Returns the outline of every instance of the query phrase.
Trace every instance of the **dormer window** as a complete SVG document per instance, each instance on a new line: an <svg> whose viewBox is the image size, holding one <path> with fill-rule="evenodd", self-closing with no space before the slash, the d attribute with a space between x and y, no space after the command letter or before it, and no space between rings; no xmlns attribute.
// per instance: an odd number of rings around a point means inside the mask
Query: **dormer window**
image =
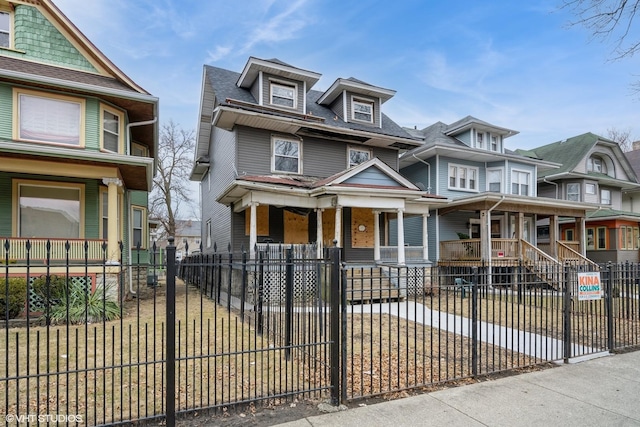
<svg viewBox="0 0 640 427"><path fill-rule="evenodd" d="M352 98L352 119L369 123L373 123L373 115L374 105L373 101L357 98Z"/></svg>
<svg viewBox="0 0 640 427"><path fill-rule="evenodd" d="M587 171L590 172L595 172L600 173L607 174L607 168L606 164L601 157L593 156L588 159L587 166Z"/></svg>
<svg viewBox="0 0 640 427"><path fill-rule="evenodd" d="M270 89L270 100L271 104L283 107L291 108L296 109L296 98L297 88L295 85L291 85L278 82L271 82Z"/></svg>

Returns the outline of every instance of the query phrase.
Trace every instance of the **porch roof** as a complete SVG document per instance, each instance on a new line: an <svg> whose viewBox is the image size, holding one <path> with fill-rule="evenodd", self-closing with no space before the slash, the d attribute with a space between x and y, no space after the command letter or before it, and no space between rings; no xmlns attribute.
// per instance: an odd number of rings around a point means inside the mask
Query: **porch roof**
<svg viewBox="0 0 640 427"><path fill-rule="evenodd" d="M555 215L578 218L582 218L587 216L587 212L595 211L599 209L599 205L579 202L570 202L563 200L540 197L533 197L501 194L499 193L482 193L472 196L458 199L450 201L447 206L439 210L439 214L444 215L453 211L470 210L486 210L494 208L499 211L521 212L549 216Z"/></svg>

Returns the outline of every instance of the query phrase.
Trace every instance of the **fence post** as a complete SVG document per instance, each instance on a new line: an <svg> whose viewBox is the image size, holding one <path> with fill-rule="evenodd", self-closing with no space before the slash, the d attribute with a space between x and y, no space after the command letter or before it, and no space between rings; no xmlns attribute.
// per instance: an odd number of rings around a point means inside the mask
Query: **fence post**
<svg viewBox="0 0 640 427"><path fill-rule="evenodd" d="M564 306L563 313L564 345L564 349L563 353L564 363L568 363L572 354L571 333L571 302L572 294L571 289L572 285L570 282L570 267L567 265L564 266Z"/></svg>
<svg viewBox="0 0 640 427"><path fill-rule="evenodd" d="M258 285L258 289L257 318L257 332L262 335L263 331L264 321L263 315L264 285L264 251L260 251L258 254L259 262Z"/></svg>
<svg viewBox="0 0 640 427"><path fill-rule="evenodd" d="M478 269L475 265L472 269L473 278L472 285L472 329L471 333L472 339L472 375L477 377L478 373L478 320L477 316L478 294L478 286L479 280Z"/></svg>
<svg viewBox="0 0 640 427"><path fill-rule="evenodd" d="M329 250L331 270L330 283L330 299L331 313L330 317L331 339L330 358L331 380L331 405L338 406L341 402L341 386L340 382L341 378L341 349L340 332L341 328L340 315L341 302L340 269L340 248L334 245Z"/></svg>
<svg viewBox="0 0 640 427"><path fill-rule="evenodd" d="M293 318L293 251L292 247L286 248L285 269L285 359L289 362L291 355L292 334Z"/></svg>
<svg viewBox="0 0 640 427"><path fill-rule="evenodd" d="M169 427L175 427L175 354L176 350L175 345L175 301L176 295L175 291L176 261L175 257L176 253L176 249L173 237L169 237L167 251L167 277L166 281L167 285L166 294L166 320L167 324L166 331L166 375L167 379L166 394L166 425Z"/></svg>
<svg viewBox="0 0 640 427"><path fill-rule="evenodd" d="M246 297L246 293L248 277L247 270L247 254L244 249L242 252L242 283L241 290L240 313L241 321L244 322L245 303Z"/></svg>
<svg viewBox="0 0 640 427"><path fill-rule="evenodd" d="M233 265L233 255L231 251L231 246L229 243L228 248L229 257L228 260L228 279L227 302L227 311L231 313L231 297L232 293Z"/></svg>
<svg viewBox="0 0 640 427"><path fill-rule="evenodd" d="M614 324L613 313L613 293L614 287L613 282L612 267L612 263L608 261L607 266L607 276L605 292L605 297L607 320L607 344L609 352L614 350L614 335L613 328Z"/></svg>

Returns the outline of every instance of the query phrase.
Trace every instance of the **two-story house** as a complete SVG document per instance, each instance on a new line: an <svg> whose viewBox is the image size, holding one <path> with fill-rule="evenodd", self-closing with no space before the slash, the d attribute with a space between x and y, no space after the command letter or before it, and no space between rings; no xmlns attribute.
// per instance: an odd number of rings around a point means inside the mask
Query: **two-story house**
<svg viewBox="0 0 640 427"><path fill-rule="evenodd" d="M113 266L130 257L130 249L140 244L143 249L148 246L147 193L151 189L158 132L158 100L129 78L86 38L50 0L22 1L1 0L0 5L0 183L0 237L3 257L8 256L10 262L19 265L27 258L26 241L30 242L31 275L39 274L37 268L46 257L58 265L68 257L76 265L81 261L98 262L104 258ZM74 266L81 274L86 277L86 270ZM90 281L95 279L95 271L90 271ZM101 250L106 242L106 256ZM121 255L120 242L125 246ZM51 246L47 253L47 241Z"/></svg>
<svg viewBox="0 0 640 427"><path fill-rule="evenodd" d="M640 188L636 175L631 164L616 142L591 133L587 133L526 151L517 150L523 155L533 158L557 162L561 165L556 170L543 170L538 175L538 193L540 197L550 198L573 204L584 202L596 205L597 209L588 213L585 228L576 228L574 223L564 221L561 225L561 238L567 240L578 240L584 242L587 256L595 262L611 262L630 261L637 262L640 243L639 229L640 215L623 208L623 199L629 198L628 194L637 193Z"/></svg>
<svg viewBox="0 0 640 427"><path fill-rule="evenodd" d="M390 217L402 224L405 217L415 216L425 223L429 210L445 200L429 195L398 173L398 156L400 152L421 145L422 141L415 139L382 112L382 105L396 93L392 90L372 85L353 78L338 78L325 92L312 89L322 75L273 59L267 60L250 57L242 71L236 72L211 66L204 67L195 161L191 178L201 182L203 253L227 249L229 244L234 252L243 248L253 256L256 247L269 243L292 245L316 244L317 254L322 254L322 248L338 244L346 261L390 261L402 264L409 258L426 259L426 236L412 249L405 248L403 233L397 233L395 247L388 247Z"/></svg>
<svg viewBox="0 0 640 427"><path fill-rule="evenodd" d="M550 232L554 237L559 234L560 218L570 218L574 223L583 224L590 205L579 203L569 205L565 202L538 197L536 184L540 175L556 170L561 166L551 158L545 160L524 156L505 149L505 140L518 132L491 124L470 116L450 124L439 122L421 130L409 129L412 134L423 139L424 144L400 155L401 173L421 188L426 188L433 194L450 199L446 206L436 208L429 217L427 233L435 238L430 240L432 260L441 264L460 265L483 262L505 265L523 259L533 262L561 257L561 249L554 244L539 248L535 224L543 218L552 225ZM421 225L409 218L407 225L409 243L413 243L411 236L420 240ZM573 255L579 257L583 252L578 243L572 243Z"/></svg>

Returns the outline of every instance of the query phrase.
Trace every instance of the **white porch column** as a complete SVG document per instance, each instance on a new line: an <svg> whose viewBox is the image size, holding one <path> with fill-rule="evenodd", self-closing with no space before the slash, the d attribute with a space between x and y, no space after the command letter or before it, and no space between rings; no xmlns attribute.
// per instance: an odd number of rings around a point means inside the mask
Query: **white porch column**
<svg viewBox="0 0 640 427"><path fill-rule="evenodd" d="M576 218L576 235L579 241L579 251L581 255L586 257L586 243L585 245L586 237L586 217Z"/></svg>
<svg viewBox="0 0 640 427"><path fill-rule="evenodd" d="M380 212L378 211L373 211L374 217L374 262L378 264L381 260L380 245L380 228L379 224Z"/></svg>
<svg viewBox="0 0 640 427"><path fill-rule="evenodd" d="M335 218L335 233L334 238L337 243L336 244L337 247L342 247L341 237L342 233L342 206L338 205L336 205Z"/></svg>
<svg viewBox="0 0 640 427"><path fill-rule="evenodd" d="M423 243L423 259L424 261L428 261L429 257L428 248L428 224L427 220L429 215L427 214L423 214L422 216L423 240L422 245Z"/></svg>
<svg viewBox="0 0 640 427"><path fill-rule="evenodd" d="M108 230L107 237L107 252L106 256L108 264L119 264L118 224L118 188L122 185L122 181L117 178L103 178L103 183L108 187L108 202L107 225ZM136 243L130 242L130 246Z"/></svg>
<svg viewBox="0 0 640 427"><path fill-rule="evenodd" d="M321 259L323 255L323 209L316 209L317 221L316 233L317 243L317 259Z"/></svg>
<svg viewBox="0 0 640 427"><path fill-rule="evenodd" d="M397 209L397 227L398 225L397 234L398 232L397 239L398 244L397 253L397 261L399 265L405 265L405 249L404 234L404 230L403 209Z"/></svg>
<svg viewBox="0 0 640 427"><path fill-rule="evenodd" d="M258 203L254 202L250 202L250 238L249 247L250 259L255 259L255 252L257 241L257 209Z"/></svg>
<svg viewBox="0 0 640 427"><path fill-rule="evenodd" d="M556 259L558 255L558 248L557 241L562 240L559 235L558 215L551 215L549 218L549 227L550 249L550 256Z"/></svg>

